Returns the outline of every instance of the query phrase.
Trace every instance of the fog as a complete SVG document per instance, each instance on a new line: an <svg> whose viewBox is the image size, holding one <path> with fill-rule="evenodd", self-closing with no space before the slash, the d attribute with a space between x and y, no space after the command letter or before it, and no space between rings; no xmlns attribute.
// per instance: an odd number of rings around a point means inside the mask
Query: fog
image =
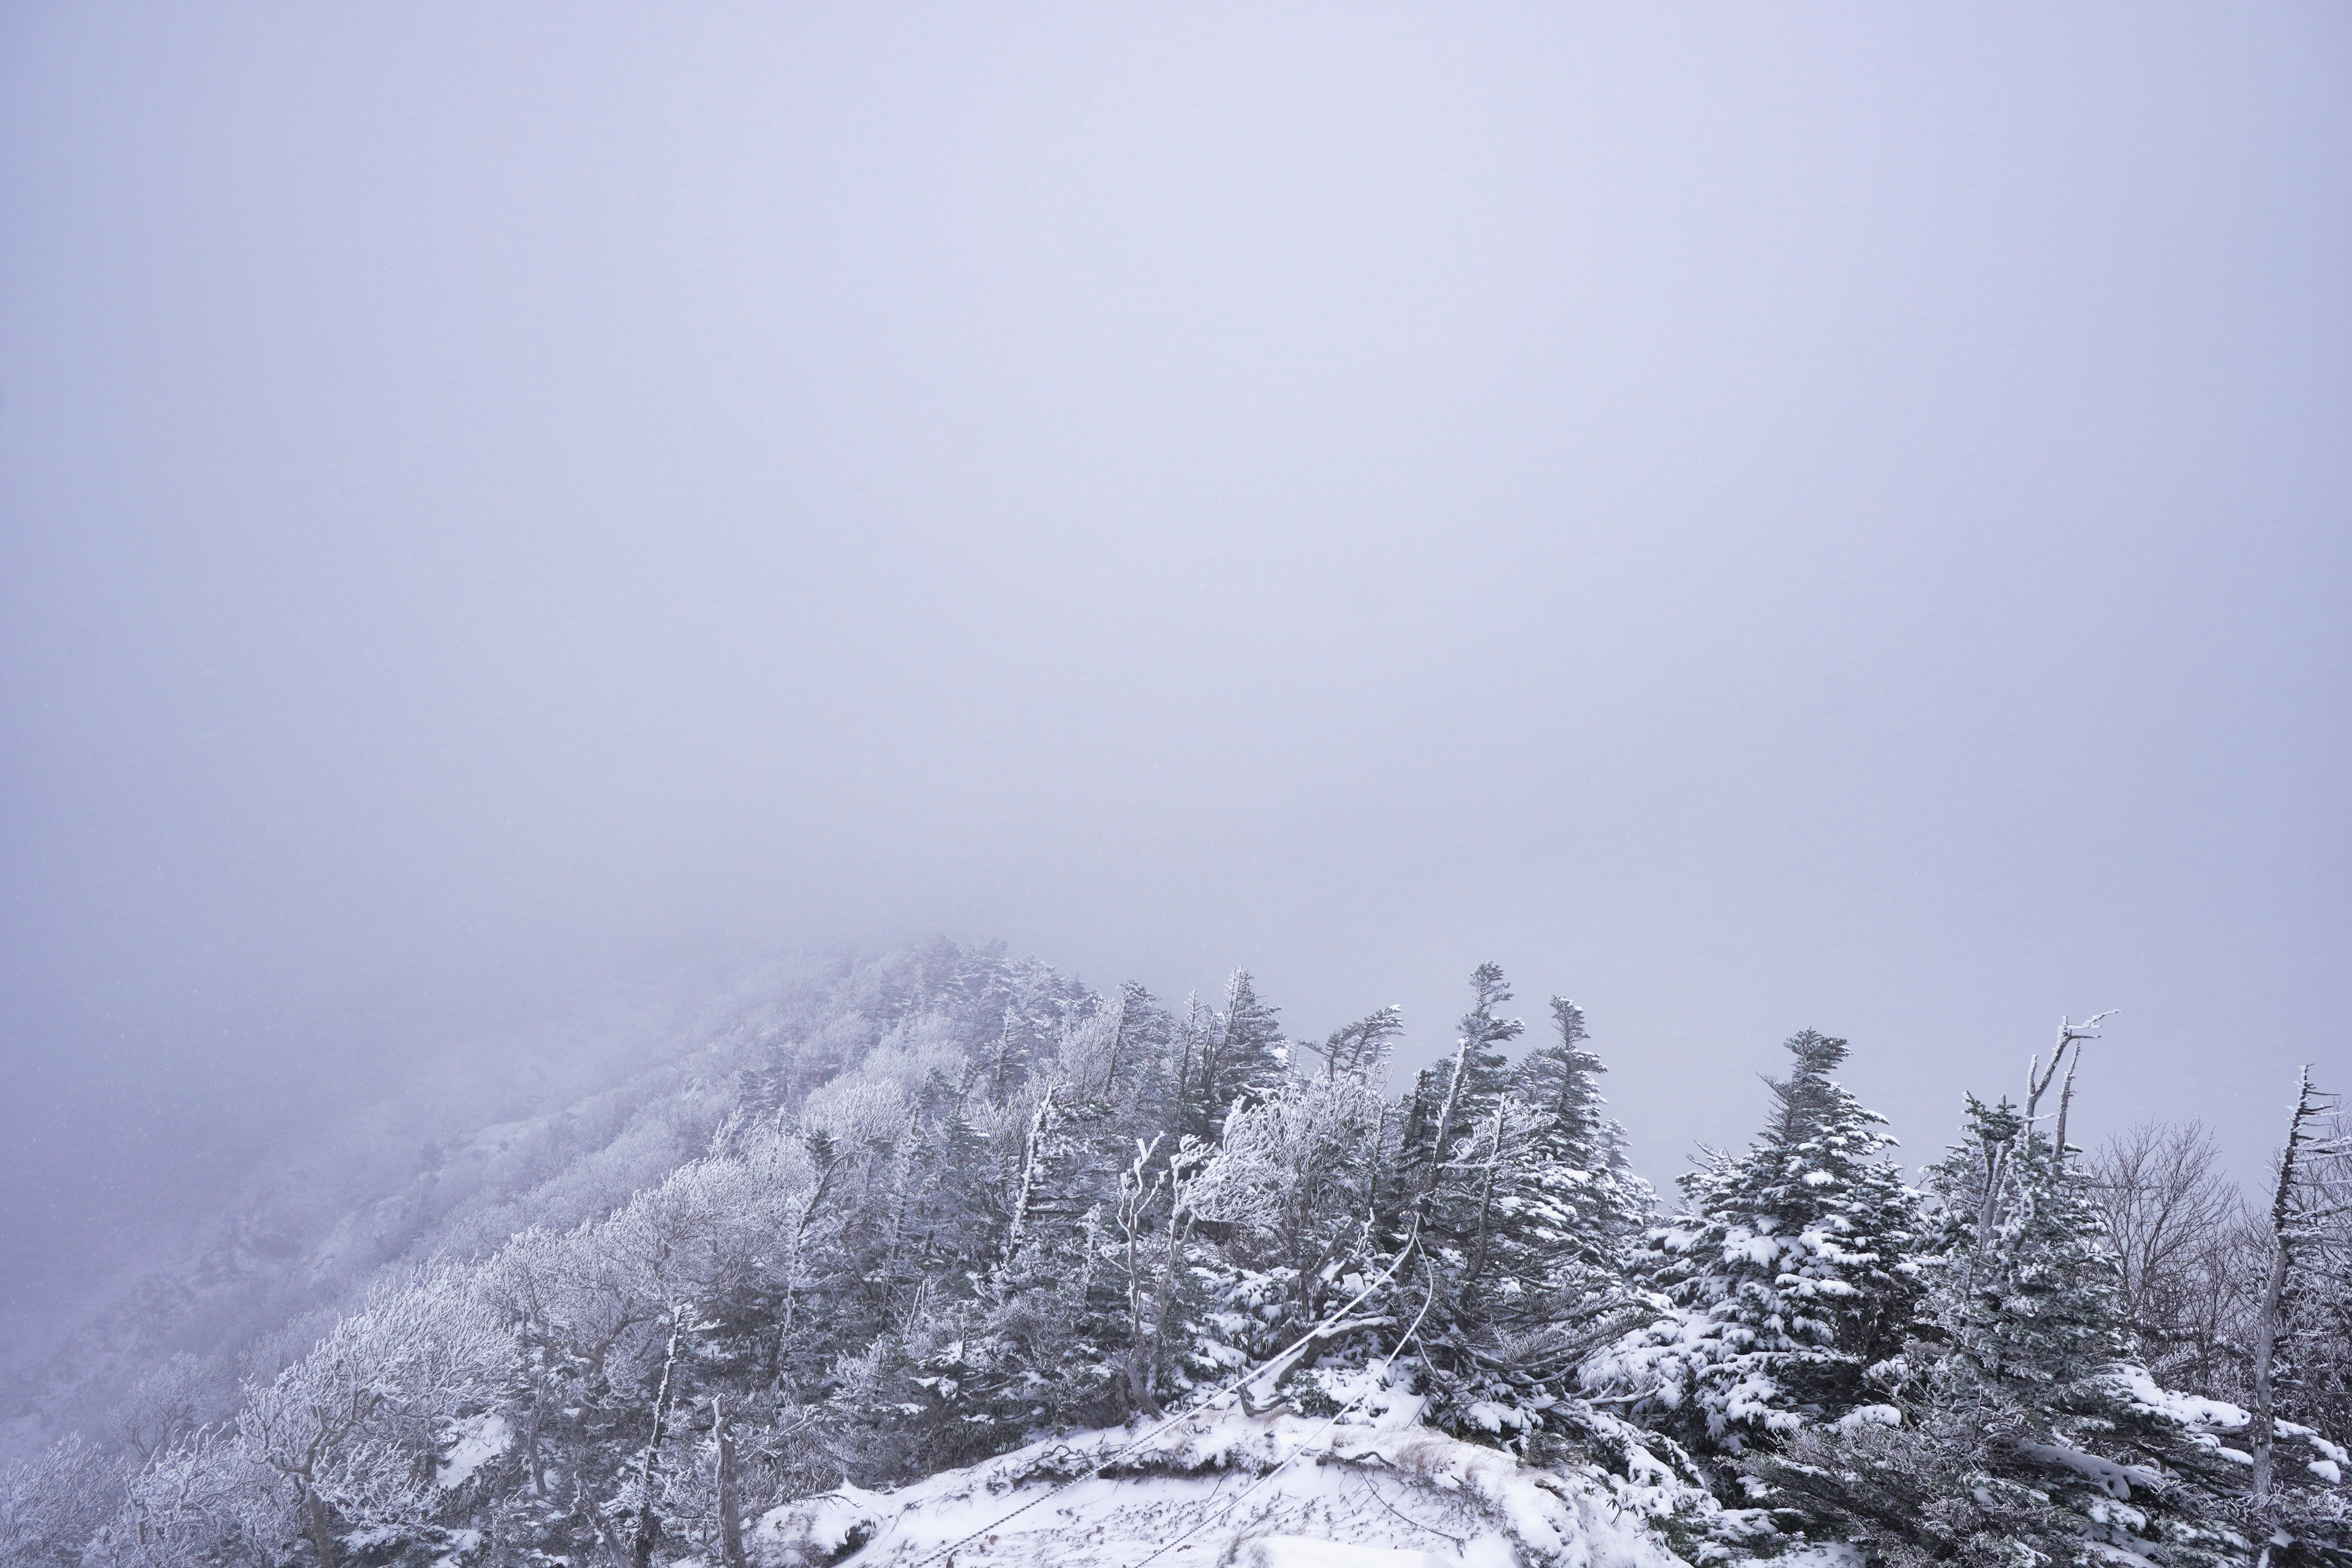
<svg viewBox="0 0 2352 1568"><path fill-rule="evenodd" d="M2095 1135L2146 1117L2205 1117L2247 1175L2277 1136L2295 1063L2352 1088L2347 799L2352 474L2352 19L2335 8L774 7L21 5L0 17L0 1268L20 1303L69 1301L135 1245L194 1223L254 1162L406 1085L499 1081L502 1042L581 1040L751 953L996 936L1087 978L1181 993L1244 963L1302 1033L1402 1002L1419 1054L1444 1044L1471 965L1501 961L1530 1017L1555 989L1584 1003L1644 1172L1670 1178L1694 1140L1742 1140L1781 1037L1810 1025L1853 1038L1853 1082L1920 1154L1941 1144L1964 1089L2012 1093L2063 1014L2120 1007L2080 1091Z"/></svg>

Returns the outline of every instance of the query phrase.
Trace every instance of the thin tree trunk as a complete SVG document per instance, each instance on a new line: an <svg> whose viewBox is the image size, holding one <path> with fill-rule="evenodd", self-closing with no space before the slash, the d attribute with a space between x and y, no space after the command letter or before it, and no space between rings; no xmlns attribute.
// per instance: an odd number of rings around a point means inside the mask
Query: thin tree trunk
<svg viewBox="0 0 2352 1568"><path fill-rule="evenodd" d="M712 1403L717 1461L718 1503L722 1568L748 1568L743 1544L738 1492L736 1449L731 1428L719 1396L714 1395Z"/></svg>
<svg viewBox="0 0 2352 1568"><path fill-rule="evenodd" d="M1183 1168L1171 1163L1170 1188L1171 1212L1166 1239L1166 1252L1156 1289L1150 1358L1146 1371L1146 1402L1153 1415L1159 1414L1158 1375L1165 1358L1168 1328L1182 1258L1182 1245L1190 1227Z"/></svg>
<svg viewBox="0 0 2352 1568"><path fill-rule="evenodd" d="M2309 1139L2308 1125L2319 1111L2307 1065L2302 1070L2289 1132L2280 1161L2279 1176L2272 1209L2273 1258L2256 1327L2252 1419L2252 1493L2257 1503L2267 1503L2273 1488L2274 1462L2273 1373L2276 1345L2286 1288L2292 1268L2295 1190L2300 1153Z"/></svg>
<svg viewBox="0 0 2352 1568"><path fill-rule="evenodd" d="M2069 1067L2063 1082L2057 1121L2053 1157L2055 1168L2063 1173L2066 1162L2068 1121L2076 1070L2081 1059L2081 1052L2078 1047Z"/></svg>
<svg viewBox="0 0 2352 1568"><path fill-rule="evenodd" d="M1188 1011L1182 1035L1175 1091L1175 1121L1180 1148L1189 1114L1188 1100L1198 1010L1197 996L1188 997Z"/></svg>
<svg viewBox="0 0 2352 1568"><path fill-rule="evenodd" d="M774 1380L779 1387L783 1378L785 1352L796 1326L798 1289L801 1276L802 1247L815 1211L824 1200L835 1173L841 1169L848 1157L836 1152L826 1162L801 1210L793 1231L788 1253L782 1307L773 1333L769 1337Z"/></svg>
<svg viewBox="0 0 2352 1568"><path fill-rule="evenodd" d="M1460 1039L1445 1097L1438 1118L1429 1169L1419 1197L1416 1212L1425 1217L1435 1192L1445 1160L1452 1120L1466 1068L1466 1059L1471 1048L1471 1040L1465 1033Z"/></svg>
<svg viewBox="0 0 2352 1568"><path fill-rule="evenodd" d="M1553 1002L1555 1016L1561 1039L1561 1072L1559 1100L1555 1109L1555 1125L1567 1129L1571 1090L1578 1079L1574 1061L1577 1041L1575 1020L1579 1016L1570 1003L1567 1011L1562 1010L1563 998L1555 997Z"/></svg>
<svg viewBox="0 0 2352 1568"><path fill-rule="evenodd" d="M1120 998L1118 1010L1114 1027L1114 1036L1107 1065L1101 1092L1107 1100L1111 1096L1116 1080L1119 1058L1123 1046L1124 1032L1129 1012L1129 1000L1124 992Z"/></svg>
<svg viewBox="0 0 2352 1568"><path fill-rule="evenodd" d="M2276 1237L2273 1246L2273 1256L2258 1317L2254 1350L2251 1444L2252 1463L2252 1488L2256 1502L2266 1502L2273 1488L2274 1431L2273 1374L2276 1334L2288 1269L2288 1258L2283 1237Z"/></svg>
<svg viewBox="0 0 2352 1568"><path fill-rule="evenodd" d="M588 1496L583 1483L576 1472L572 1476L572 1503L573 1514L585 1519L613 1568L629 1568L629 1553L624 1543L608 1525L603 1512Z"/></svg>
<svg viewBox="0 0 2352 1568"><path fill-rule="evenodd" d="M1986 1187L1978 1224L1979 1243L1981 1247L1989 1245L2000 1216L2000 1195L2006 1171L2005 1150L1996 1148L1989 1152L1987 1160Z"/></svg>
<svg viewBox="0 0 2352 1568"><path fill-rule="evenodd" d="M1010 1066L1011 1028L1013 1016L1013 1009L1009 1004L1003 1016L994 1071L994 1099L1001 1104L1005 1099Z"/></svg>
<svg viewBox="0 0 2352 1568"><path fill-rule="evenodd" d="M551 1391L543 1373L534 1372L532 1378L532 1409L526 1431L526 1456L533 1497L542 1498L546 1496L544 1459L541 1444L547 1408Z"/></svg>
<svg viewBox="0 0 2352 1568"><path fill-rule="evenodd" d="M1493 1193L1499 1165L1500 1142L1503 1124L1503 1110L1499 1105L1496 1112L1490 1154L1483 1178L1475 1242L1470 1265L1462 1280L1465 1289L1475 1284L1482 1274L1487 1258Z"/></svg>
<svg viewBox="0 0 2352 1568"><path fill-rule="evenodd" d="M664 1436L683 1316L682 1311L673 1310L661 1380L657 1388L651 1435L640 1471L641 1500L632 1547L633 1568L650 1568L657 1532L655 1502L655 1485L659 1450Z"/></svg>
<svg viewBox="0 0 2352 1568"><path fill-rule="evenodd" d="M1140 1215L1127 1228L1126 1261L1129 1312L1127 1378L1130 1407L1157 1415L1152 1407L1147 1371L1149 1356L1144 1328L1146 1298L1140 1273L1141 1262L1138 1247Z"/></svg>
<svg viewBox="0 0 2352 1568"><path fill-rule="evenodd" d="M1042 1143L1053 1111L1054 1088L1049 1086L1039 1101L1024 1143L1019 1185L1004 1246L1003 1262L1009 1266L1019 1249L1034 1197Z"/></svg>

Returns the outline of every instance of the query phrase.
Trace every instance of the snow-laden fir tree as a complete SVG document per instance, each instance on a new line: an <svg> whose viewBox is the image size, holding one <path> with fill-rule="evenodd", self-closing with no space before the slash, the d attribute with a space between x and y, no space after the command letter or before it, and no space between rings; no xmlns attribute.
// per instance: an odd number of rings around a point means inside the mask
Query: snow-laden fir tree
<svg viewBox="0 0 2352 1568"><path fill-rule="evenodd" d="M1581 1273L1591 1289L1606 1289L1622 1279L1632 1247L1650 1221L1655 1194L1630 1168L1624 1130L1608 1116L1597 1079L1608 1068L1585 1044L1589 1037L1583 1010L1567 997L1551 998L1555 1037L1528 1054L1512 1075L1511 1095L1527 1108L1536 1126L1525 1178L1528 1211L1537 1223L1538 1242L1548 1253L1547 1273L1562 1283Z"/></svg>
<svg viewBox="0 0 2352 1568"><path fill-rule="evenodd" d="M2065 1170L2053 1138L2032 1127L2021 1111L2006 1100L1991 1106L1969 1095L1960 1141L1929 1171L1928 1184L1938 1206L1927 1252L1934 1289L1927 1314L1948 1347L1943 1361L1948 1380L2060 1391L2123 1358L2125 1343L2119 1304L2120 1273L2080 1173Z"/></svg>
<svg viewBox="0 0 2352 1568"><path fill-rule="evenodd" d="M1413 1151L1448 1130L1442 1158L1423 1168L1416 1216L1429 1310L1422 1335L1433 1419L1457 1431L1525 1435L1566 1419L1575 1393L1575 1368L1591 1348L1595 1328L1624 1304L1629 1246L1648 1216L1650 1191L1626 1166L1622 1131L1607 1119L1595 1080L1603 1066L1586 1047L1581 1010L1555 998L1557 1037L1509 1069L1499 1048L1522 1028L1496 1011L1510 995L1499 967L1487 963L1472 976L1474 1008L1463 1020L1454 1060L1424 1074L1408 1115L1405 1170L1414 1170Z"/></svg>
<svg viewBox="0 0 2352 1568"><path fill-rule="evenodd" d="M1780 1452L1757 1456L1748 1468L1773 1498L1832 1532L1864 1537L1890 1563L2105 1566L2146 1561L2192 1568L2246 1563L2263 1548L2275 1568L2292 1562L2336 1562L2351 1540L2340 1495L2313 1482L2332 1466L2325 1438L2296 1426L2297 1449L2316 1461L2269 1518L2247 1504L2249 1413L2231 1405L2170 1392L2133 1360L2120 1306L2121 1268L2095 1210L2089 1179L2065 1158L2066 1148L2028 1109L1968 1098L1960 1139L1927 1173L1933 1214L1920 1263L1928 1288L1895 1388L1893 1422L1806 1434Z"/></svg>
<svg viewBox="0 0 2352 1568"><path fill-rule="evenodd" d="M1236 969L1228 978L1220 1007L1212 1009L1192 1001L1180 1034L1176 1091L1179 1129L1206 1143L1214 1140L1235 1105L1261 1099L1282 1082L1287 1071L1286 1046L1278 1026L1277 1009L1263 1002L1255 993L1254 979L1246 969Z"/></svg>
<svg viewBox="0 0 2352 1568"><path fill-rule="evenodd" d="M1776 1113L1761 1138L1738 1157L1710 1152L1701 1168L1683 1178L1684 1212L1649 1234L1643 1262L1654 1315L1586 1364L1583 1382L1595 1394L1622 1401L1680 1438L1736 1454L1749 1445L1878 1405L1921 1289L1911 1258L1919 1225L1917 1199L1885 1155L1894 1143L1880 1115L1864 1108L1831 1074L1848 1055L1847 1042L1807 1029L1785 1042L1795 1066L1786 1079L1769 1079Z"/></svg>
<svg viewBox="0 0 2352 1568"><path fill-rule="evenodd" d="M2119 1403L2095 1384L2122 1352L2111 1259L2102 1255L2084 1207L2070 1200L2048 1137L2031 1134L2026 1118L2007 1101L1990 1107L1970 1096L1961 1139L1928 1174L1936 1212L1921 1262L1930 1287L1883 1422L1811 1431L1746 1461L1752 1487L1815 1532L1864 1540L1877 1555L1917 1568L1944 1560L1984 1567L2123 1562L2147 1516L2132 1500L2133 1484L2156 1479L2095 1436L2113 1431Z"/></svg>
<svg viewBox="0 0 2352 1568"><path fill-rule="evenodd" d="M1427 1226L1441 1206L1460 1207L1460 1195L1444 1190L1462 1173L1450 1168L1462 1138L1490 1116L1508 1084L1508 1063L1504 1048L1525 1031L1523 1020L1500 1016L1496 1010L1513 996L1500 965L1486 962L1472 973L1473 1007L1460 1020L1454 1051L1423 1070L1403 1107L1400 1173L1406 1186L1406 1223ZM1442 1246L1447 1219L1439 1215L1433 1233Z"/></svg>

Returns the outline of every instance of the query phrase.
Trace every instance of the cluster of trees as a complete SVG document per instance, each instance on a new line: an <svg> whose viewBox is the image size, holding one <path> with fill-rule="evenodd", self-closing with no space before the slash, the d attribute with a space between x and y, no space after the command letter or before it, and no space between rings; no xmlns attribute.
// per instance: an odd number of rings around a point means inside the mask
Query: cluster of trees
<svg viewBox="0 0 2352 1568"><path fill-rule="evenodd" d="M1885 1562L2012 1564L2352 1561L2341 1436L2352 1387L2352 1244L2345 1152L2307 1084L2272 1201L2244 1215L2192 1130L2144 1130L2085 1161L2064 1139L2080 1028L2034 1071L2023 1103L1968 1101L1958 1142L1915 1188L1893 1163L1885 1126L1837 1081L1847 1044L1809 1030L1791 1038L1768 1125L1743 1152L1706 1152L1670 1212L1630 1169L1579 1007L1557 997L1531 1044L1498 967L1477 969L1454 1050L1393 1099L1385 1083L1401 1019L1385 1008L1314 1044L1287 1037L1244 971L1216 998L1168 1005L1136 984L1098 995L1039 965L942 944L862 967L850 1006L727 1058L726 1109L701 1153L593 1216L441 1250L382 1279L282 1365L250 1363L232 1404L210 1409L179 1361L155 1370L110 1421L11 1468L0 1496L0 1559L56 1565L566 1563L745 1563L745 1522L776 1503L848 1481L881 1487L999 1452L1048 1431L1150 1418L1212 1396L1329 1414L1345 1410L1351 1370L1402 1351L1431 1423L1543 1465L1595 1467L1649 1488L1663 1531L1695 1562L1772 1554L1797 1541L1850 1540Z"/></svg>

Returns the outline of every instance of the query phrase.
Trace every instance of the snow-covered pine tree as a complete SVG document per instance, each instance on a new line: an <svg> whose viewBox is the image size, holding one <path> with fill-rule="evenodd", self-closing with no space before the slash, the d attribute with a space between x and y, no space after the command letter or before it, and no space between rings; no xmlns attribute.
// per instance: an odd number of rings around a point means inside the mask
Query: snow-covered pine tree
<svg viewBox="0 0 2352 1568"><path fill-rule="evenodd" d="M1741 1156L1715 1154L1682 1182L1685 1209L1673 1223L1651 1230L1643 1260L1657 1315L1588 1362L1582 1378L1593 1394L1624 1402L1675 1436L1731 1453L1815 1424L1844 1419L1882 1398L1874 1382L1899 1351L1921 1288L1909 1254L1919 1226L1917 1200L1885 1153L1894 1143L1880 1115L1864 1108L1831 1074L1848 1056L1847 1042L1807 1029L1785 1042L1795 1066L1787 1079L1769 1079L1776 1112L1765 1133Z"/></svg>
<svg viewBox="0 0 2352 1568"><path fill-rule="evenodd" d="M1554 996L1550 1003L1557 1037L1529 1053L1512 1076L1512 1094L1530 1110L1538 1122L1528 1177L1528 1212L1539 1225L1549 1253L1547 1275L1563 1280L1570 1270L1585 1274L1592 1284L1615 1283L1623 1275L1629 1247L1647 1226L1655 1198L1651 1188L1629 1168L1624 1131L1607 1116L1596 1079L1607 1068L1583 1043L1588 1039L1584 1011L1566 997Z"/></svg>
<svg viewBox="0 0 2352 1568"><path fill-rule="evenodd" d="M1474 1005L1460 1021L1456 1047L1449 1057L1423 1069L1403 1108L1400 1173L1408 1185L1408 1218L1427 1227L1444 1199L1451 1198L1457 1209L1465 1200L1463 1194L1442 1192L1451 1179L1458 1184L1469 1173L1451 1166L1471 1128L1490 1119L1508 1083L1507 1060L1502 1048L1524 1032L1524 1021L1498 1016L1495 1010L1512 997L1502 968L1492 962L1480 964L1470 976ZM1445 1221L1440 1217L1431 1237L1443 1239Z"/></svg>
<svg viewBox="0 0 2352 1568"><path fill-rule="evenodd" d="M1598 1056L1586 1047L1589 1033L1584 1010L1570 998L1555 995L1549 1002L1556 1038L1530 1051L1513 1076L1513 1088L1533 1105L1543 1109L1559 1135L1580 1148L1598 1148L1602 1141L1604 1099L1600 1095L1597 1078L1607 1070Z"/></svg>
<svg viewBox="0 0 2352 1568"><path fill-rule="evenodd" d="M1334 1031L1317 1051L1324 1059L1324 1077L1354 1076L1376 1085L1384 1075L1392 1044L1403 1030L1401 1007L1391 1005Z"/></svg>
<svg viewBox="0 0 2352 1568"><path fill-rule="evenodd" d="M1497 1013L1512 996L1500 966L1489 963L1473 972L1473 998L1451 1059L1424 1071L1406 1109L1400 1174L1402 1241L1415 1246L1423 1263L1425 1383L1433 1420L1460 1433L1506 1435L1531 1432L1561 1399L1580 1352L1572 1328L1591 1312L1591 1281L1575 1261L1585 1249L1554 1114L1561 1099L1577 1100L1579 1086L1572 1084L1540 1105L1518 1090L1501 1047L1523 1033L1524 1024ZM1591 1108L1578 1102L1570 1115L1581 1127Z"/></svg>
<svg viewBox="0 0 2352 1568"><path fill-rule="evenodd" d="M1360 1288L1343 1282L1378 1273L1393 1257L1381 1255L1370 1209L1383 1152L1386 1112L1377 1084L1361 1071L1327 1076L1293 1075L1265 1098L1234 1112L1192 1194L1202 1219L1220 1235L1225 1271L1226 1321L1222 1343L1255 1359L1321 1322ZM1338 1338L1318 1343L1317 1359L1339 1350L1343 1359L1357 1359ZM1211 1281L1218 1271L1200 1270Z"/></svg>
<svg viewBox="0 0 2352 1568"><path fill-rule="evenodd" d="M2219 1522L2218 1499L2202 1489L2224 1466L2193 1452L2179 1424L2129 1391L2160 1394L2144 1374L2117 1366L2125 1350L2116 1262L2105 1247L2082 1175L2064 1167L2055 1138L2009 1100L1990 1105L1969 1096L1960 1141L1928 1173L1935 1214L1920 1263L1929 1285L1896 1394L1897 1420L1805 1433L1780 1451L1751 1456L1748 1471L1816 1535L1864 1537L1884 1558L1905 1564L2041 1563L2074 1568L2137 1560L2213 1567L2242 1557L2246 1541Z"/></svg>
<svg viewBox="0 0 2352 1568"><path fill-rule="evenodd" d="M1504 1092L1455 1140L1419 1234L1430 1308L1419 1339L1426 1352L1423 1393L1431 1396L1431 1420L1461 1435L1530 1431L1564 1392L1581 1352L1571 1330L1591 1308L1582 1271L1567 1263L1575 1247L1574 1214L1541 1184L1543 1118L1517 1096Z"/></svg>
<svg viewBox="0 0 2352 1568"><path fill-rule="evenodd" d="M2169 1391L2131 1361L2121 1302L2122 1268L2096 1212L2092 1177L2070 1165L2062 1136L2035 1110L2089 1026L2064 1024L2048 1069L2036 1063L2025 1107L1968 1099L1961 1138L1927 1176L1936 1212L1921 1262L1928 1289L1899 1392L1901 1425L1812 1434L1751 1464L1751 1472L1832 1532L1865 1533L1890 1561L2100 1564L2153 1561L2198 1568L2248 1563L2258 1550L2271 1563L2352 1561L2352 1521L2326 1476L2337 1449L2305 1426L2291 1429L2305 1456L2293 1494L2249 1506L2252 1422L2243 1409Z"/></svg>
<svg viewBox="0 0 2352 1568"><path fill-rule="evenodd" d="M2284 1284L2280 1322L2274 1343L2276 1406L2283 1415L2342 1438L2352 1436L2352 1119L2337 1111L2302 1168L2294 1195L2294 1258Z"/></svg>
<svg viewBox="0 0 2352 1568"><path fill-rule="evenodd" d="M1439 1262L1432 1384L1437 1420L1465 1434L1532 1431L1570 1408L1577 1364L1591 1347L1591 1337L1626 1302L1625 1274L1630 1247L1649 1215L1650 1190L1625 1164L1622 1131L1607 1120L1593 1079L1604 1068L1587 1048L1581 1011L1563 999L1553 999L1558 1038L1535 1051L1507 1076L1504 1091L1485 1100L1485 1113L1457 1137L1427 1224Z"/></svg>
<svg viewBox="0 0 2352 1568"><path fill-rule="evenodd" d="M2121 1359L2126 1349L2118 1297L2121 1275L2081 1175L2061 1166L2054 1143L2006 1099L1990 1107L1971 1094L1967 1100L1961 1139L1927 1175L1938 1211L1927 1252L1934 1286L1928 1316L1950 1346L1943 1360L1948 1378L2061 1391Z"/></svg>
<svg viewBox="0 0 2352 1568"><path fill-rule="evenodd" d="M1174 1023L1157 998L1139 982L1123 983L1117 1001L1110 1009L1108 1035L1097 1094L1118 1109L1123 1121L1136 1126L1146 1119L1160 1123L1167 1112L1166 1100L1172 1088L1169 1051Z"/></svg>
<svg viewBox="0 0 2352 1568"><path fill-rule="evenodd" d="M2273 1426L2281 1386L2301 1382L2294 1327L2299 1298L2309 1296L2305 1279L2310 1263L2325 1254L2331 1237L2330 1220L2340 1218L2347 1205L2347 1194L2329 1194L2318 1171L2352 1152L2352 1141L2325 1135L2325 1113L2336 1103L2336 1097L2315 1088L2307 1064L2301 1071L2285 1142L2279 1154L2273 1199L2268 1211L2268 1266L2255 1316L2252 1378L2253 1429L2252 1434L2252 1489L2258 1503L2268 1503L2274 1483Z"/></svg>
<svg viewBox="0 0 2352 1568"><path fill-rule="evenodd" d="M1257 997L1251 973L1238 967L1228 978L1221 1007L1212 1010L1192 1003L1182 1029L1177 1091L1179 1129L1206 1143L1213 1142L1235 1104L1263 1098L1282 1081L1287 1073L1286 1055L1276 1009Z"/></svg>
<svg viewBox="0 0 2352 1568"><path fill-rule="evenodd" d="M2093 1038L2102 1013L2084 1025L2063 1023L2047 1068L2035 1058L2024 1107L1966 1097L1960 1140L1927 1173L1936 1212L1922 1260L1933 1284L1926 1316L1947 1347L1939 1361L1947 1382L2064 1390L2122 1359L2127 1347L2120 1298L2122 1275L2094 1201L2090 1178L2068 1163L2063 1109L2054 1133L2039 1108L2063 1065L2068 1105L2083 1041Z"/></svg>

